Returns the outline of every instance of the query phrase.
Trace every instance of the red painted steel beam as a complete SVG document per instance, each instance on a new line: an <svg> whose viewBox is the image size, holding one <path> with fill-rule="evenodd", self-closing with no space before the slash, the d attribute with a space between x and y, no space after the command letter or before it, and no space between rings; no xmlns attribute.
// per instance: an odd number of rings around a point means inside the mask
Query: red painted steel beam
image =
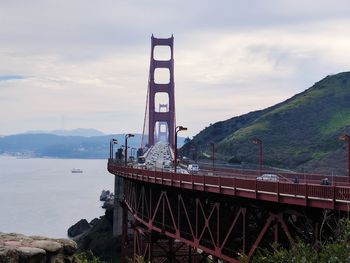
<svg viewBox="0 0 350 263"><path fill-rule="evenodd" d="M283 217L283 213L272 212L264 219L262 228L258 228L258 234L255 240L249 241L252 237L246 222L246 209L242 207L233 209L232 221L225 220L226 225L221 225L224 214L219 201L213 198L210 202L202 200L203 196L219 197L221 194L220 200L225 200L225 195L262 200L271 203L282 203L319 208L328 207L333 210L343 206L344 211L348 211L348 204L338 200L349 200L350 194L348 187L268 182L261 182L256 180L209 176L187 175L135 169L116 165L110 162L108 168L110 172L125 178L124 183L125 204L136 220L143 225L150 231L155 231L193 247L202 249L206 253L210 254L229 262L239 262L231 252L227 250L227 245L232 243L241 245L240 251L248 251L248 256L251 257L268 232L274 231L273 239L278 242L280 234L284 233L292 246L294 243L293 238ZM184 198L184 194L191 200L191 207ZM237 225L242 223L242 229L237 232ZM134 251L142 249L141 245L137 245ZM261 202L259 206L267 205L267 202ZM233 199L236 203L244 200ZM186 188L192 191L181 191ZM152 248L148 247L149 255ZM216 195L207 195L211 192ZM137 236L134 242L138 242ZM234 242L232 238L239 240ZM226 230L222 234L222 229ZM319 198L327 199L326 201Z"/></svg>
<svg viewBox="0 0 350 263"><path fill-rule="evenodd" d="M128 202L127 205L130 211L133 215L135 219L144 225L148 227L149 230L156 231L163 234L168 236L195 247L199 248L206 252L210 254L216 255L218 251L217 249L211 249L207 247L200 245L198 241L196 246L194 246L195 242L188 240L184 238L180 235L180 231L175 231L175 233L170 232L154 225L154 223L150 223L150 221L146 221L139 216L136 212L132 205L131 206ZM239 261L233 258L228 257L224 255L217 255L228 261L229 262L239 262ZM167 199L163 196L167 194L163 192L160 197L156 200L157 204L161 203L160 199L161 200ZM156 205L159 207L154 210L154 214L157 214L159 209L160 205ZM208 219L212 216L213 212L207 217L204 214L203 216ZM133 199L132 195L129 200ZM214 211L217 209L215 208L212 210ZM215 246L215 242L213 242L214 247ZM155 217L153 214L153 218ZM130 192L133 193L133 191Z"/></svg>
<svg viewBox="0 0 350 263"><path fill-rule="evenodd" d="M276 182L263 182L270 190L261 189L256 180L224 177L202 176L192 176L186 181L181 180L182 174L166 173L122 167L109 162L109 171L114 174L124 177L157 184L164 184L179 188L190 189L194 189L198 191L206 191L228 195L278 203L283 203L301 206L308 206L318 208L324 208L345 211L349 211L350 197L350 187L336 186L329 186L309 184L279 183L276 189Z"/></svg>
<svg viewBox="0 0 350 263"><path fill-rule="evenodd" d="M126 263L127 261L127 255L128 241L127 237L128 225L128 219L127 206L125 202L123 202L122 205L122 232L121 251L121 261L122 263Z"/></svg>
<svg viewBox="0 0 350 263"><path fill-rule="evenodd" d="M174 231L170 232L164 228L164 222L161 227L154 225L156 215L160 209L161 204L166 204L170 214L183 208L190 227L192 225L188 215L187 209L183 201L181 194L177 194L177 206L173 207L170 203L167 191L160 191L159 196L155 195L154 203L157 203L156 209L149 215L149 221L138 214L138 210L143 209L139 207L140 201L137 205L133 201L140 191L144 193L144 189L145 185L141 186L136 182L130 181L129 180L125 188L127 188L126 195L131 194L126 199L129 210L132 212L136 220L148 227L149 230L153 230L178 240L192 246L199 248L208 253L230 262L239 262L234 258L230 257L222 253L222 250L226 243L233 229L236 225L238 219L242 214L243 224L243 251L245 251L246 236L245 225L245 216L246 210L242 208L238 210L228 231L221 244L219 236L220 232L219 222L220 214L214 212L219 210L219 203L215 203L209 210L204 208L203 203L196 197L196 219L191 222L195 222L196 232L195 237L192 232L193 241L187 239L182 236L182 232L179 216L177 223L175 220L175 214L171 215L172 219ZM278 214L270 214L265 224L250 250L248 255L252 255L270 227L271 223L280 224L291 244L293 244L293 240L284 221L283 220L282 213ZM202 237L205 230L211 231L211 244L214 248L207 247L201 244ZM215 214L217 218L211 221L216 227L212 228L209 222ZM204 222L203 226L199 227L198 221L199 217ZM129 189L134 187L136 190L137 184L142 190L135 191ZM215 243L213 236L213 231L217 231L216 236L217 238ZM165 214L163 209L161 217L169 216ZM149 193L151 193L151 188L149 188ZM153 222L151 223L151 218L153 218Z"/></svg>
<svg viewBox="0 0 350 263"><path fill-rule="evenodd" d="M248 258L251 258L262 239L266 233L268 229L269 228L271 223L274 219L274 215L270 215L265 224L263 228L259 234L251 249L248 254Z"/></svg>

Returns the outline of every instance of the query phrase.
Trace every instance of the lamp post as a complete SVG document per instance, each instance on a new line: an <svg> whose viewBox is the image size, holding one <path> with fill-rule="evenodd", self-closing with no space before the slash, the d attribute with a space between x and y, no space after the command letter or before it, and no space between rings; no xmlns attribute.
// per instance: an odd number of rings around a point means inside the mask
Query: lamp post
<svg viewBox="0 0 350 263"><path fill-rule="evenodd" d="M214 142L210 142L209 145L211 145L212 149L212 169L214 173L215 165L215 144Z"/></svg>
<svg viewBox="0 0 350 263"><path fill-rule="evenodd" d="M187 130L187 128L182 126L177 126L175 129L175 140L174 155L175 162L174 163L174 171L176 174L177 170L177 136L178 132Z"/></svg>
<svg viewBox="0 0 350 263"><path fill-rule="evenodd" d="M255 144L257 144L259 148L259 172L260 176L262 175L263 161L263 154L262 150L263 152L262 141L260 139L256 138L251 141Z"/></svg>
<svg viewBox="0 0 350 263"><path fill-rule="evenodd" d="M340 140L346 141L348 144L348 179L350 182L350 136L348 134L344 134L340 136Z"/></svg>
<svg viewBox="0 0 350 263"><path fill-rule="evenodd" d="M113 137L110 141L110 159L113 159L113 145L118 143L117 139L113 139Z"/></svg>
<svg viewBox="0 0 350 263"><path fill-rule="evenodd" d="M127 153L128 145L127 147L128 139L128 138L136 136L133 134L126 134L125 137L125 166L127 166Z"/></svg>
<svg viewBox="0 0 350 263"><path fill-rule="evenodd" d="M131 155L132 157L136 157L136 151L137 149L133 147L131 149Z"/></svg>
<svg viewBox="0 0 350 263"><path fill-rule="evenodd" d="M192 160L196 162L194 163L198 163L197 147L197 145L195 144L193 144L191 147L192 156Z"/></svg>

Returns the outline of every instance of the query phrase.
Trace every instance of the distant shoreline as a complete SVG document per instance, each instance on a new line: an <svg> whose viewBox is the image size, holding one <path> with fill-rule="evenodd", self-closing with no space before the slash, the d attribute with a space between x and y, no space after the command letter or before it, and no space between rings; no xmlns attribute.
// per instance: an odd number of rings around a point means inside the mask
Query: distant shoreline
<svg viewBox="0 0 350 263"><path fill-rule="evenodd" d="M104 158L86 157L67 157L49 156L26 156L23 158L20 157L24 157L20 155L18 155L7 153L2 153L1 155L0 153L0 157L12 157L18 159L64 159L69 159L86 160L108 160L108 158ZM18 158L19 156L20 158Z"/></svg>
<svg viewBox="0 0 350 263"><path fill-rule="evenodd" d="M19 158L46 158L69 159L109 159L109 153L110 141L112 138L117 140L118 144L114 145L114 150L121 147L125 139L125 134L120 134L100 136L91 137L73 136L61 136L49 134L20 134L0 138L0 155L10 155ZM135 134L135 137L129 140L128 145L131 149L133 148L138 149L141 144L141 134ZM178 147L182 147L185 138L179 138Z"/></svg>

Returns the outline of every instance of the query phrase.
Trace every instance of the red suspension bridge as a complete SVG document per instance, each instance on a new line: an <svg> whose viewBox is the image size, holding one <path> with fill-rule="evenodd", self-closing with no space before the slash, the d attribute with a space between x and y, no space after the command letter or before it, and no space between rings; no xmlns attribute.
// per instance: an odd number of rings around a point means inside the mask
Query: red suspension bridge
<svg viewBox="0 0 350 263"><path fill-rule="evenodd" d="M185 172L181 169L167 170L157 166L158 161L167 155L165 149L159 150L162 157L153 157L152 148L160 138L165 138L171 148L176 149L176 130L175 119L173 37L166 40L152 37L152 42L149 83L145 115L144 133L148 132L147 142L142 143L150 148L145 155L147 159L155 158L152 166L139 166L125 162L119 162L111 157L108 162L108 171L116 176L116 184L122 181L123 193L120 203L122 210L122 263L129 258L136 262L200 262L206 260L232 262L238 262L242 256L250 260L259 246L268 247L274 242L286 247L292 246L297 237L311 243L315 243L323 240L333 231L330 226L350 210L350 189L347 177L337 177L315 174L277 173L284 180L272 181L257 180L263 170L256 171L222 168L217 168L195 174ZM161 61L154 59L154 49L158 46L169 46L171 55L169 60ZM169 82L164 84L156 84L154 75L157 68L165 68L169 70ZM155 95L160 92L168 94L169 102L165 105L155 105ZM330 184L319 185L328 177ZM167 129L160 131L160 125L165 125ZM165 112L155 111L164 106ZM177 160L176 156L171 152L172 159Z"/></svg>

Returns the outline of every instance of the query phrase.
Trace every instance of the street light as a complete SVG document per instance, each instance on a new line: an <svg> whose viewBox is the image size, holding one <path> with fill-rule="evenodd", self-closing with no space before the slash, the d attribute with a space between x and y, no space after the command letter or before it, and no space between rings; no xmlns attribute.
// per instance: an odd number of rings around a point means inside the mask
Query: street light
<svg viewBox="0 0 350 263"><path fill-rule="evenodd" d="M198 159L197 146L196 144L193 144L190 149L192 153L192 160L196 162L194 163L198 163Z"/></svg>
<svg viewBox="0 0 350 263"><path fill-rule="evenodd" d="M127 166L127 153L128 145L127 147L128 139L129 137L133 137L136 135L132 134L126 134L125 137L125 166Z"/></svg>
<svg viewBox="0 0 350 263"><path fill-rule="evenodd" d="M174 167L174 171L176 174L177 170L177 136L178 132L187 130L187 128L182 126L177 126L175 129L175 139L174 160L175 158Z"/></svg>
<svg viewBox="0 0 350 263"><path fill-rule="evenodd" d="M345 141L347 141L348 145L348 179L350 182L350 136L348 134L345 134L341 135L339 139Z"/></svg>
<svg viewBox="0 0 350 263"><path fill-rule="evenodd" d="M131 149L131 155L132 157L136 157L136 153L137 149L133 147Z"/></svg>
<svg viewBox="0 0 350 263"><path fill-rule="evenodd" d="M212 167L214 173L214 168L215 168L214 164L215 160L215 143L214 142L210 142L209 145L211 145L212 149Z"/></svg>
<svg viewBox="0 0 350 263"><path fill-rule="evenodd" d="M118 143L117 139L113 139L113 137L110 141L110 159L113 159L113 146L114 144L118 144Z"/></svg>
<svg viewBox="0 0 350 263"><path fill-rule="evenodd" d="M255 145L256 143L259 147L259 170L260 176L262 175L263 161L263 154L262 150L263 152L262 141L260 139L256 138L252 141Z"/></svg>

